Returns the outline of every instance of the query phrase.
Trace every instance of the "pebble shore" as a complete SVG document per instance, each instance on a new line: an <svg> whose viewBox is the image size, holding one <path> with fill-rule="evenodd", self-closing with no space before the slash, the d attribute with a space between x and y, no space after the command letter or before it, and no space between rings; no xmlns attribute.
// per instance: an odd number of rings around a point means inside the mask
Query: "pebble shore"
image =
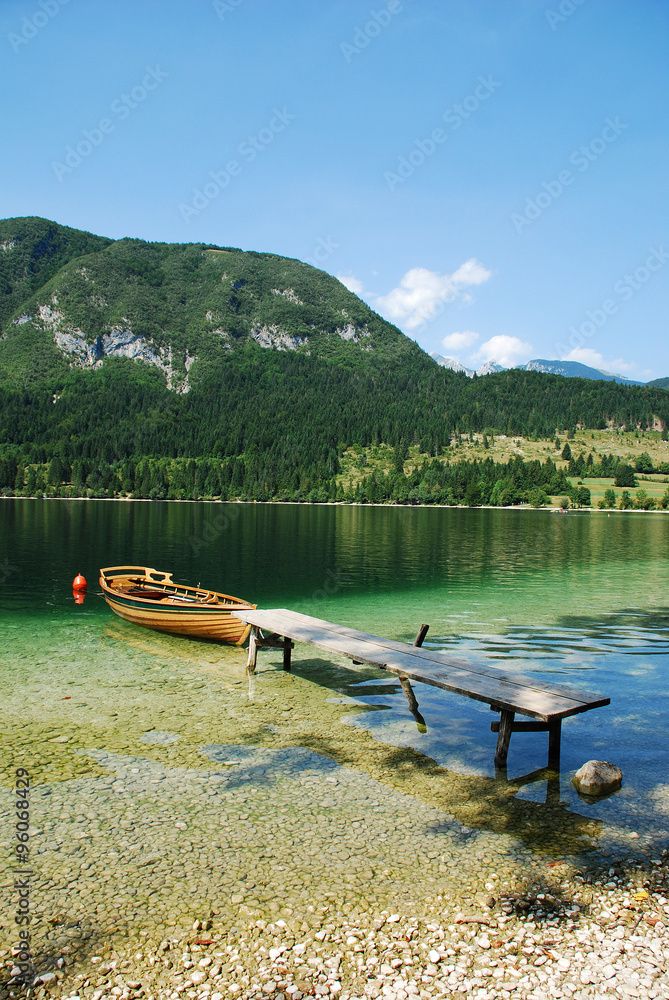
<svg viewBox="0 0 669 1000"><path fill-rule="evenodd" d="M621 866L575 877L552 892L530 892L521 898L511 895L490 897L486 906L474 911L452 906L431 917L384 912L372 917L360 910L345 917L333 907L307 905L301 914L289 912L272 920L244 919L242 906L236 926L224 928L214 915L195 921L189 932L157 940L144 932L131 941L109 943L81 960L77 948L63 947L52 968L38 977L31 992L39 1000L53 997L86 1000L163 1000L228 1000L299 1000L307 996L335 997L341 1000L474 997L484 1000L611 997L662 998L669 996L669 903L663 893L669 890L669 859L664 855L646 868ZM20 995L11 984L0 988L0 998ZM6 972L11 975L12 958L4 953Z"/></svg>
<svg viewBox="0 0 669 1000"><path fill-rule="evenodd" d="M299 1000L307 996L404 1000L409 997L504 998L669 997L669 874L662 827L630 833L554 802L523 801L513 783L450 771L412 750L380 743L365 731L340 723L351 707L328 694L344 692L350 673L334 664L313 663L304 677L267 668L249 691L240 652L193 647L187 660L178 644L111 628L101 645L99 628L82 626L75 635L80 658L70 677L51 670L50 662L66 663L73 639L54 628L48 655L27 637L0 650L23 685L8 686L0 742L7 790L19 765L31 774L31 928L35 978L30 997L77 1000L196 1000ZM0 919L0 1000L25 994L16 982L13 913L3 905L11 897L12 865L0 857L3 909ZM11 815L0 814L0 840L12 843Z"/></svg>

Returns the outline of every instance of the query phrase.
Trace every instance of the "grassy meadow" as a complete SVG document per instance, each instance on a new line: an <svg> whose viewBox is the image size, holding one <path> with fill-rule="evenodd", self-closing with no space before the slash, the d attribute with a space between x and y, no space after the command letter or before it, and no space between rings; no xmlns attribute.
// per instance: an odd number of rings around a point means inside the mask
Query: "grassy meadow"
<svg viewBox="0 0 669 1000"><path fill-rule="evenodd" d="M567 438L566 434L557 434L561 446L556 449L556 439L532 439L519 436L485 435L479 433L453 440L449 448L443 450L440 459L451 463L481 461L490 458L496 462L505 463L517 456L528 462L538 460L542 462L549 458L561 469L567 470L569 463L560 457ZM655 467L669 461L669 441L664 440L659 430L641 432L634 434L615 429L578 431L568 442L575 459L583 452L586 459L591 452L595 463L604 455L612 455L621 462L633 466L644 453L649 455ZM343 456L338 481L356 485L375 471L387 475L395 468L395 452L389 445L380 444L367 448L356 446L348 449ZM614 489L617 506L624 488L614 486L614 478L584 478L570 477L573 484L581 482L591 491L592 507L597 508L607 489ZM669 476L636 473L637 486L627 490L635 498L638 489L644 489L649 497L659 500L664 494L669 484ZM404 472L408 475L415 468L434 457L411 446L404 464ZM551 497L553 504L557 506L560 496Z"/></svg>

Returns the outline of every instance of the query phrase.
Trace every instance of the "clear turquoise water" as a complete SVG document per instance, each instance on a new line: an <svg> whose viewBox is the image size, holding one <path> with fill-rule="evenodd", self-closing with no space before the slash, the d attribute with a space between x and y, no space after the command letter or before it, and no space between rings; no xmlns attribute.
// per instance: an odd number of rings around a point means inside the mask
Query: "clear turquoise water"
<svg viewBox="0 0 669 1000"><path fill-rule="evenodd" d="M582 514L559 516L540 511L442 509L2 500L0 505L0 679L15 699L39 690L47 708L30 716L30 725L57 725L61 683L75 679L83 705L90 690L119 691L133 671L130 662L168 654L172 670L209 646L150 634L117 621L96 592L98 567L129 562L171 571L178 582L198 583L243 597L263 607L286 607L410 642L422 622L431 623L427 644L610 695L612 705L567 721L563 729L561 800L569 811L603 822L602 840L616 849L632 845L628 834L639 831L638 847L669 839L669 596L669 516ZM380 673L372 675L298 647L294 675L320 684L325 699L351 707L332 739L345 744L347 726L365 728L380 744L414 748L458 775L491 776L494 739L488 707L422 685L415 687L428 732L420 733L397 683ZM625 785L617 795L593 805L581 801L569 782L574 770L590 758L610 760L623 768ZM509 776L524 775L546 763L545 735L514 735L509 756ZM90 591L82 607L73 603L71 581L79 571L87 577ZM517 797L542 802L547 786L539 782L522 787ZM113 670L103 650L120 652ZM161 701L160 685L153 692L154 705ZM221 651L221 662L240 653Z"/></svg>

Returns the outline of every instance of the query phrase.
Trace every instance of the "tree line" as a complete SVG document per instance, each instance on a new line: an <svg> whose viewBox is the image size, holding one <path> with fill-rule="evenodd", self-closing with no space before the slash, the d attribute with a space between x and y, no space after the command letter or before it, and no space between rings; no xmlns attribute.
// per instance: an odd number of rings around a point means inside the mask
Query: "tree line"
<svg viewBox="0 0 669 1000"><path fill-rule="evenodd" d="M573 506L590 506L590 491L582 486L574 486L552 460L526 462L518 456L505 463L490 460L453 463L435 458L418 463L405 472L402 447L396 449L395 469L387 473L375 471L353 483L326 471L321 475L296 472L290 475L279 473L260 456L223 459L128 459L101 467L95 462L76 458L70 467L57 454L47 463L24 463L18 450L7 452L0 459L0 493L6 496L116 498L163 500L213 500L386 503L508 506L528 503L536 507L546 505L557 493L565 496Z"/></svg>
<svg viewBox="0 0 669 1000"><path fill-rule="evenodd" d="M417 354L377 367L335 364L310 355L250 348L231 351L227 363L204 366L198 383L184 395L167 391L162 376L149 366L125 359L108 359L101 368L90 372L70 370L66 387L57 392L33 389L0 391L0 490L21 495L103 495L166 499L291 499L308 501L526 503L528 491L541 490L546 497L565 494L577 504L585 501L570 493L569 479L553 465L509 464L452 462L453 444L469 434L509 434L538 439L585 427L615 425L636 430L669 421L669 393L513 370L472 380L430 365L426 370ZM350 447L370 448L385 442L400 456L392 474L371 473L356 483L341 480L341 455ZM574 478L613 474L614 456L569 456L567 473ZM411 447L427 456L427 463L408 473L403 463Z"/></svg>

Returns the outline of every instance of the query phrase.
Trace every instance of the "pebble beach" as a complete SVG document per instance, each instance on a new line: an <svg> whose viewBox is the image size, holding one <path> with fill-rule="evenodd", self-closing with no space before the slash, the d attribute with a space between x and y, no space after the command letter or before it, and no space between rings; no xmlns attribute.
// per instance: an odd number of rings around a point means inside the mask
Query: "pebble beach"
<svg viewBox="0 0 669 1000"><path fill-rule="evenodd" d="M560 883L545 882L521 896L507 888L498 900L491 895L484 906L458 908L455 892L449 906L428 914L434 908L418 904L407 912L377 911L362 905L348 908L347 916L336 905L307 905L297 911L276 901L274 918L254 919L243 905L232 928L213 913L196 920L187 932L175 932L160 940L145 930L131 937L96 942L94 933L55 936L52 968L38 976L31 993L39 998L153 998L221 1000L229 996L238 1000L300 1000L304 996L405 1000L410 997L477 997L483 1000L515 998L666 997L669 993L667 970L669 907L665 896L669 867L666 855L646 867L636 866L567 877ZM2 988L2 996L18 995L11 985ZM7 954L4 965L11 976L12 957Z"/></svg>

